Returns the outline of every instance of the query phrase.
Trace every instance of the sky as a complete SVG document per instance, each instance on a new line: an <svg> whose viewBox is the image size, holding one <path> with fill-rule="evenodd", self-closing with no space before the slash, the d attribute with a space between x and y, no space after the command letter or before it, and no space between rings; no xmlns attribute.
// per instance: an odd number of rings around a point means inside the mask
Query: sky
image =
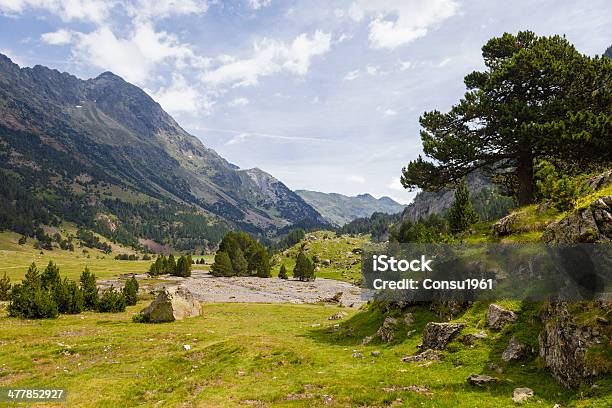
<svg viewBox="0 0 612 408"><path fill-rule="evenodd" d="M564 34L583 54L600 55L612 42L612 4L609 0L569 1L537 0L235 0L231 1L211 0L0 0L0 51L22 66L45 65L87 79L109 70L144 89L187 130L231 162L243 168L259 167L293 188L354 195L364 193L408 203L416 193L404 190L399 181L402 167L421 153L418 116L431 110L447 111L464 93L463 77L470 72L484 68L479 50L488 39L510 31L531 30L540 35Z"/></svg>

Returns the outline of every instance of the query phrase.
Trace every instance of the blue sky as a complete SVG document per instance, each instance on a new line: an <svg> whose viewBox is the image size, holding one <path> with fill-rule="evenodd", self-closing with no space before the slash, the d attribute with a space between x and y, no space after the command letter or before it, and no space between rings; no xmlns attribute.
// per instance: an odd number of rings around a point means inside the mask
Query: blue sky
<svg viewBox="0 0 612 408"><path fill-rule="evenodd" d="M531 0L500 1L422 0L259 0L209 1L133 0L0 0L0 51L24 67L42 64L88 79L108 69L143 88L189 131L230 161L243 168L258 167L269 172L293 189L308 189L353 195L368 192L378 197L384 195L408 203L413 195L399 186L400 168L421 152L418 118L425 110L446 110L464 93L463 76L482 67L480 48L488 39L503 33L529 29L542 35L563 34L584 54L601 54L612 42L612 3L608 0L573 1Z"/></svg>

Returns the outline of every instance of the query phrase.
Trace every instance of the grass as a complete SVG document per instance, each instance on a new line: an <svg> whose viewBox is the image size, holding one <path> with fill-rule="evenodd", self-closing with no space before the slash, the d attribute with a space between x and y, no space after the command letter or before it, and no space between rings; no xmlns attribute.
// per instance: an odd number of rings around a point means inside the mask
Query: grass
<svg viewBox="0 0 612 408"><path fill-rule="evenodd" d="M274 260L275 264L272 272L273 276L277 276L281 264L284 264L290 276L294 267L297 254L300 250L302 243L306 243L305 252L311 258L316 255L322 261L327 259L331 261L330 266L325 266L320 262L316 265L321 269L316 273L316 277L340 280L350 282L358 282L361 278L361 255L352 253L352 249L361 248L369 241L368 237L362 236L352 237L345 235L337 238L335 233L330 231L319 231L310 233L309 232L303 241L277 255Z"/></svg>
<svg viewBox="0 0 612 408"><path fill-rule="evenodd" d="M295 407L336 406L386 406L401 398L403 406L444 407L514 407L511 397L514 387L527 386L534 390L536 396L523 407L544 407L560 403L565 407L606 407L612 402L609 381L599 380L600 388L583 390L579 393L563 389L533 364L505 364L501 384L488 388L475 388L466 383L467 376L474 373L489 373L486 367L490 361L499 362L499 341L508 335L491 333L481 346L473 349L456 343L451 344L452 352L445 352L443 361L426 365L401 362L401 357L415 352L424 324L432 318L430 312L414 309L416 333L391 345L361 345L362 336L374 333L384 316L376 311L360 313L350 312L342 330L331 333L327 328L337 323L326 318L337 311L336 307L310 305L230 304L207 304L203 306L203 316L169 324L148 325L131 323L131 315L145 305L140 304L121 314L84 313L78 316L61 316L58 320L28 321L1 317L0 348L0 387L55 387L68 389L67 407L165 406L224 407L255 406ZM432 392L430 396L409 391L386 392L382 389L411 385L425 386ZM380 357L369 356L374 349L382 352ZM353 358L354 352L361 352L365 358ZM184 344L191 345L191 350L184 350Z"/></svg>
<svg viewBox="0 0 612 408"><path fill-rule="evenodd" d="M23 245L18 245L19 234L3 231L0 235L0 277L6 272L12 281L21 280L31 263L35 262L39 268L44 268L50 260L56 263L60 268L62 275L74 280L78 279L85 266L89 267L99 280L114 277L121 274L134 273L134 274L147 272L152 261L119 261L114 259L115 253L105 254L98 250L86 248L87 253L83 253L83 248L75 248L74 252L61 250L56 248L52 251L33 249L34 240L30 239Z"/></svg>

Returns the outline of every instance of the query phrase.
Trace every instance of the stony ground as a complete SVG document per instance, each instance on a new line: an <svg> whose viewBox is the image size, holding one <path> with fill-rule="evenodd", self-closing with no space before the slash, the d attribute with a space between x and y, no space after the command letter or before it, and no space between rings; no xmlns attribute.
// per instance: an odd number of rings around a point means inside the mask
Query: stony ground
<svg viewBox="0 0 612 408"><path fill-rule="evenodd" d="M358 308L370 298L369 292L349 283L331 279L319 278L312 282L303 282L293 279L283 280L276 278L238 277L214 277L206 270L194 270L190 278L170 277L159 277L152 282L147 279L148 274L135 275L142 283L143 289L153 291L163 287L180 286L185 288L195 295L198 300L208 303L225 303L229 302L246 303L277 303L310 304L325 302L329 302L338 295L340 306ZM112 287L123 287L122 281L113 279L97 282L101 288Z"/></svg>

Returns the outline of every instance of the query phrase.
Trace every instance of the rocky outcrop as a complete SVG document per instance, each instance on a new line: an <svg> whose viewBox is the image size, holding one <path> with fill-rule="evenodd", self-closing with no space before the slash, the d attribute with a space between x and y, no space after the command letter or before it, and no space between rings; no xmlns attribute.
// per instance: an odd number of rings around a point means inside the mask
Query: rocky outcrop
<svg viewBox="0 0 612 408"><path fill-rule="evenodd" d="M482 332L475 333L471 333L467 334L462 337L461 342L466 345L471 345L477 340L484 339L488 337L486 333L481 331Z"/></svg>
<svg viewBox="0 0 612 408"><path fill-rule="evenodd" d="M493 329L499 330L506 324L517 320L517 315L513 312L509 310L505 309L500 306L496 304L490 304L486 317L486 321L487 325Z"/></svg>
<svg viewBox="0 0 612 408"><path fill-rule="evenodd" d="M140 312L141 321L155 323L170 322L201 315L201 306L193 294L186 289L180 287L178 288L168 288L160 291L155 300L147 307Z"/></svg>
<svg viewBox="0 0 612 408"><path fill-rule="evenodd" d="M498 382L500 380L496 377L485 375L473 374L468 377L467 381L472 385L479 386L483 386Z"/></svg>
<svg viewBox="0 0 612 408"><path fill-rule="evenodd" d="M569 388L577 388L584 379L592 375L597 375L596 371L588 368L585 359L588 348L597 343L597 339L589 328L583 328L578 326L570 314L565 303L549 303L542 315L543 330L539 336L539 352L546 366L557 381Z"/></svg>
<svg viewBox="0 0 612 408"><path fill-rule="evenodd" d="M423 337L423 341L421 345L421 349L442 349L451 341L453 337L457 335L465 325L461 323L441 323L429 322L425 327Z"/></svg>
<svg viewBox="0 0 612 408"><path fill-rule="evenodd" d="M557 222L550 224L545 230L542 237L543 242L549 244L567 244L580 243L603 242L612 242L612 196L605 196L594 201L586 207L575 211L565 218Z"/></svg>
<svg viewBox="0 0 612 408"><path fill-rule="evenodd" d="M524 387L520 387L522 388L515 388L513 391L513 395L512 400L516 403L521 403L525 401L534 396L534 393L532 389Z"/></svg>
<svg viewBox="0 0 612 408"><path fill-rule="evenodd" d="M496 237L501 237L509 235L516 232L516 224L519 218L519 213L512 213L502 218L493 225L493 232Z"/></svg>
<svg viewBox="0 0 612 408"><path fill-rule="evenodd" d="M508 345L502 354L502 360L506 362L520 360L528 356L531 350L527 344L521 342L513 336L510 340Z"/></svg>
<svg viewBox="0 0 612 408"><path fill-rule="evenodd" d="M439 353L431 349L427 349L421 353L415 355L402 357L402 362L413 362L434 361L439 361L441 358Z"/></svg>
<svg viewBox="0 0 612 408"><path fill-rule="evenodd" d="M394 341L396 328L398 324L398 320L392 317L386 317L383 322L383 323L376 333L376 337L380 338L381 342L386 342L388 343Z"/></svg>
<svg viewBox="0 0 612 408"><path fill-rule="evenodd" d="M593 190L597 190L608 186L612 184L612 169L602 173L587 180L585 184Z"/></svg>

